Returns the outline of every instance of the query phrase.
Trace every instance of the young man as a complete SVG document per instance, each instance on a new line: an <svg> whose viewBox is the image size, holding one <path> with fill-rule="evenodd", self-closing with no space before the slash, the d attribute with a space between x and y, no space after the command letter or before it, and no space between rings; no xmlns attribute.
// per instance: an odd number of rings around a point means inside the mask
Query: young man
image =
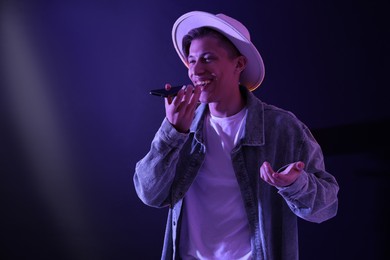
<svg viewBox="0 0 390 260"><path fill-rule="evenodd" d="M174 98L170 97L165 100L166 117L153 139L150 151L137 163L134 178L134 183L138 196L145 204L155 207L169 207L169 211L162 259L298 259L298 245L297 216L310 221L319 223L336 215L338 204L337 194L339 187L334 177L325 171L321 149L305 125L289 112L262 102L250 92L260 85L264 77L264 66L260 54L251 42L248 30L237 20L222 14L215 15L204 12L195 11L183 15L174 24L172 33L174 45L181 59L188 68L188 75L193 84L183 87Z"/></svg>

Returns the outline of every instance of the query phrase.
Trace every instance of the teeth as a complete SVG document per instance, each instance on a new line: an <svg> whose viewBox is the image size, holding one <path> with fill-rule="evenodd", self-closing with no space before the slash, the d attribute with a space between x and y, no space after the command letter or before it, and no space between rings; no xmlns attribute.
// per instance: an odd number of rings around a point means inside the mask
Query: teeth
<svg viewBox="0 0 390 260"><path fill-rule="evenodd" d="M199 86L204 86L210 83L212 81L208 80L204 80L206 81L200 81L196 82L196 84L194 85Z"/></svg>

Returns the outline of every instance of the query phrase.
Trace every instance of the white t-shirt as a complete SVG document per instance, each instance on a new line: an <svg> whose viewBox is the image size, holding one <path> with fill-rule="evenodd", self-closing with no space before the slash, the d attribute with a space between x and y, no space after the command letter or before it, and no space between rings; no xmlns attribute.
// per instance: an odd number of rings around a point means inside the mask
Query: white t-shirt
<svg viewBox="0 0 390 260"><path fill-rule="evenodd" d="M208 115L205 122L206 158L196 178L185 196L184 201L180 242L180 254L183 259L250 259L251 254L250 233L248 221L238 183L232 165L230 152L243 133L247 109L246 108L231 117L220 118Z"/></svg>

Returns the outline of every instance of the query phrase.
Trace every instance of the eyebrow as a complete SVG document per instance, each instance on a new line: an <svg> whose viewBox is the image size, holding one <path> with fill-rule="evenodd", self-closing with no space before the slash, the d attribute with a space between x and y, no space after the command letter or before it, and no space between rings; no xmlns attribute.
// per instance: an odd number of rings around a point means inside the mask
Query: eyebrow
<svg viewBox="0 0 390 260"><path fill-rule="evenodd" d="M208 51L209 52L205 52L198 56L202 57L208 55L216 55L212 52ZM187 59L191 57L194 57L194 55L188 55Z"/></svg>

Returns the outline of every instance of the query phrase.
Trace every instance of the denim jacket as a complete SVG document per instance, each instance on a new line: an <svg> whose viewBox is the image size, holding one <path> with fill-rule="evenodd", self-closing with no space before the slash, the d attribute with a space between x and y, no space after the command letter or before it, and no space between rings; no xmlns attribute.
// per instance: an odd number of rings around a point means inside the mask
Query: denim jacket
<svg viewBox="0 0 390 260"><path fill-rule="evenodd" d="M298 259L298 231L297 216L308 221L319 223L334 217L337 213L338 203L337 195L339 188L335 178L325 170L323 155L320 147L307 127L290 112L265 103L261 101L245 88L241 87L241 92L245 99L248 110L244 135L230 153L236 176L239 184L250 226L252 255L252 259L280 259L291 260ZM180 217L185 195L196 175L205 158L205 150L203 130L204 119L208 109L207 104L201 104L197 109L189 133L185 134L177 132L165 118L151 143L150 151L135 165L134 184L138 196L147 205L154 207L169 207L164 243L162 254L162 259L178 259L178 246L180 231ZM277 188L268 184L260 178L259 171L260 167L264 161L268 161L274 170L293 162L302 161L306 164L303 172L293 184L287 187Z"/></svg>

